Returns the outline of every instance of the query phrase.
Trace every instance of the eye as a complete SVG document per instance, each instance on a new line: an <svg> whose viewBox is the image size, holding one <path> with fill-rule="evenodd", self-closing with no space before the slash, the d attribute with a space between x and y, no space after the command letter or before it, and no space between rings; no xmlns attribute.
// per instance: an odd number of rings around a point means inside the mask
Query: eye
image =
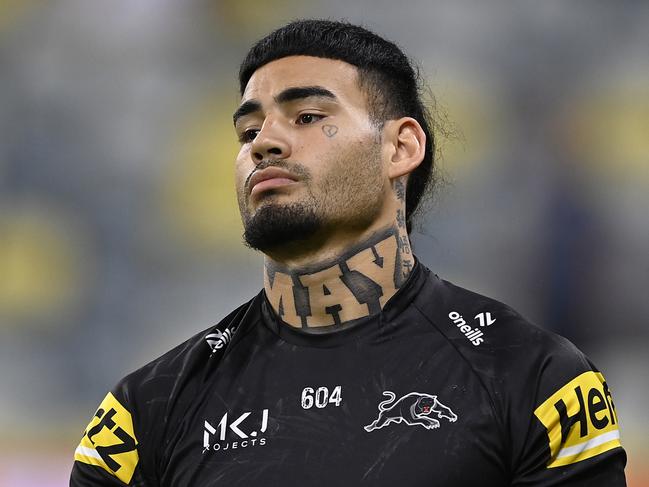
<svg viewBox="0 0 649 487"><path fill-rule="evenodd" d="M246 129L239 137L239 141L242 143L248 143L253 141L256 137L259 132L259 129Z"/></svg>
<svg viewBox="0 0 649 487"><path fill-rule="evenodd" d="M315 114L309 113L305 113L300 115L299 115L297 119L296 124L301 125L311 124L316 122L324 118L324 115Z"/></svg>

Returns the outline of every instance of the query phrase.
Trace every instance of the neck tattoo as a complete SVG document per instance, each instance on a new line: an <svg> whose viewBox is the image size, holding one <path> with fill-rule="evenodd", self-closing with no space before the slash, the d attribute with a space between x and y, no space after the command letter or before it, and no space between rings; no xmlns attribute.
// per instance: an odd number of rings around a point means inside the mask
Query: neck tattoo
<svg viewBox="0 0 649 487"><path fill-rule="evenodd" d="M414 264L405 228L397 227L376 234L366 241L354 247L342 255L324 263L297 270L287 268L277 263L267 260L265 265L264 280L265 291L269 301L276 313L288 324L305 329L330 326L337 329L354 320L379 313L385 304L405 282Z"/></svg>

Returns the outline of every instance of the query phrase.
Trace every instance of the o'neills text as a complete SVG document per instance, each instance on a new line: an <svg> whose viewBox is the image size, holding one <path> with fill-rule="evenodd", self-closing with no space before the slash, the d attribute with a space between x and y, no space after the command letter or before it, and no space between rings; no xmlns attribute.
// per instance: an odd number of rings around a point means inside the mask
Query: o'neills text
<svg viewBox="0 0 649 487"><path fill-rule="evenodd" d="M471 328L466 322L462 316L457 311L451 311L448 315L453 322L474 346L477 346L483 343L483 333L480 329L476 328Z"/></svg>

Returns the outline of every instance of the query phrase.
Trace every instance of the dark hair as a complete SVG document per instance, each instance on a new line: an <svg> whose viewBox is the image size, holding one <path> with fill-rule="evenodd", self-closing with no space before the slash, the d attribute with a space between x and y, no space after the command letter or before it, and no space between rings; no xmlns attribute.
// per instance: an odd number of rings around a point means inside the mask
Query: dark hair
<svg viewBox="0 0 649 487"><path fill-rule="evenodd" d="M357 67L360 87L366 93L370 118L380 126L387 120L408 116L414 118L421 126L426 136L424 161L409 175L406 194L406 221L408 234L412 227L412 218L426 192L434 186L434 162L435 142L430 124L431 118L421 96L419 77L408 58L395 44L362 27L345 22L309 19L294 21L276 30L260 40L250 49L240 67L239 75L240 91L242 95L249 80L256 70L267 63L287 56L302 55L341 60Z"/></svg>

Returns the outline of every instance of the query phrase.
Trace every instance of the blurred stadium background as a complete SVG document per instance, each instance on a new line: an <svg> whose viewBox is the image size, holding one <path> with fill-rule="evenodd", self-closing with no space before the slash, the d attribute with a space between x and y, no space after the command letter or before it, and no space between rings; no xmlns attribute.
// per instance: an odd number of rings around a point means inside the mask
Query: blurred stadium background
<svg viewBox="0 0 649 487"><path fill-rule="evenodd" d="M648 486L649 328L649 3L645 1L393 1L197 0L0 0L0 487L66 486L74 448L98 402L120 377L221 318L231 307L256 293L261 284L260 257L244 248L232 184L236 143L230 116L238 102L235 71L251 42L287 20L299 17L343 18L359 22L397 42L419 63L437 100L434 111L450 135L441 140L441 164L447 181L413 241L420 259L444 278L507 302L537 323L570 337L604 371L613 388L629 459L629 486Z"/></svg>

